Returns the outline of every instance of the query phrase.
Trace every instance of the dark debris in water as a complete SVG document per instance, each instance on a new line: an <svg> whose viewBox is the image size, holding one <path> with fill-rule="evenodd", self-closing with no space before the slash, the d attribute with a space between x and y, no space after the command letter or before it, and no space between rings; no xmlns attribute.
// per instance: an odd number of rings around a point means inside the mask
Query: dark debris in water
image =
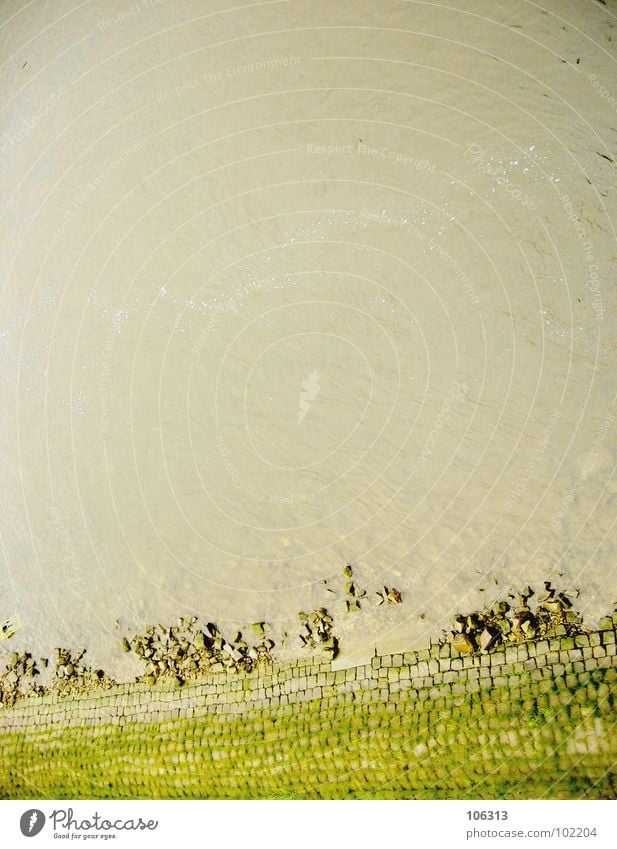
<svg viewBox="0 0 617 849"><path fill-rule="evenodd" d="M93 669L84 662L85 650L72 651L64 648L57 648L55 663L48 681L45 685L38 683L42 668L49 668L49 659L43 657L37 661L29 652L15 652L11 654L5 671L0 677L0 705L7 707L12 706L17 700L30 695L42 695L52 693L63 695L77 694L91 691L98 688L112 687L116 682L101 669Z"/></svg>
<svg viewBox="0 0 617 849"><path fill-rule="evenodd" d="M299 635L299 639L302 646L323 651L329 659L334 659L338 653L338 640L332 633L334 618L328 613L327 609L323 607L315 610L311 613L299 612L298 616L303 625L303 629Z"/></svg>
<svg viewBox="0 0 617 849"><path fill-rule="evenodd" d="M271 629L268 623L262 622L254 623L251 630L258 639L252 646L244 639L241 632L237 632L233 640L227 640L214 622L205 624L194 617L180 619L175 626L158 625L146 628L143 634L136 635L130 639L124 638L122 644L123 649L134 653L145 663L144 672L137 680L152 684L162 679L174 679L180 684L207 674L226 671L239 672L248 672L257 667L271 662L271 652L276 643L268 635Z"/></svg>
<svg viewBox="0 0 617 849"><path fill-rule="evenodd" d="M534 605L531 601L537 595L529 585L517 596L509 596L516 604L504 600L495 602L491 607L465 615L459 613L453 621L449 639L452 648L461 654L488 652L500 646L548 637L569 636L587 632L583 626L582 615L575 610L567 593L558 591L547 580Z"/></svg>

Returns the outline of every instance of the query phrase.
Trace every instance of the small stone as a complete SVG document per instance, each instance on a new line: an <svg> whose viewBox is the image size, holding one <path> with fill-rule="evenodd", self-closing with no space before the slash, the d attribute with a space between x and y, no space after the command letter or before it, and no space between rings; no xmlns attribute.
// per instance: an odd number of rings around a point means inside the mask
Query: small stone
<svg viewBox="0 0 617 849"><path fill-rule="evenodd" d="M466 626L466 622L465 617L459 614L455 618L453 622L453 629L459 633L463 632Z"/></svg>
<svg viewBox="0 0 617 849"><path fill-rule="evenodd" d="M480 647L483 651L487 651L493 646L496 641L498 636L497 632L491 630L486 627L482 632L479 639Z"/></svg>
<svg viewBox="0 0 617 849"><path fill-rule="evenodd" d="M400 592L397 589L393 588L387 593L388 602L395 604L399 604L402 603L402 597Z"/></svg>
<svg viewBox="0 0 617 849"><path fill-rule="evenodd" d="M343 571L343 575L348 578L350 578L353 576L353 572L351 564L348 563L344 569Z"/></svg>
<svg viewBox="0 0 617 849"><path fill-rule="evenodd" d="M458 652L464 654L472 653L475 649L474 642L466 635L458 633L451 640L452 647Z"/></svg>
<svg viewBox="0 0 617 849"><path fill-rule="evenodd" d="M533 624L530 620L527 620L522 623L521 629L525 635L525 639L533 639L536 635L536 629Z"/></svg>
<svg viewBox="0 0 617 849"><path fill-rule="evenodd" d="M129 652L131 651L131 647L129 642L127 638L125 636L122 640L122 651L125 652Z"/></svg>

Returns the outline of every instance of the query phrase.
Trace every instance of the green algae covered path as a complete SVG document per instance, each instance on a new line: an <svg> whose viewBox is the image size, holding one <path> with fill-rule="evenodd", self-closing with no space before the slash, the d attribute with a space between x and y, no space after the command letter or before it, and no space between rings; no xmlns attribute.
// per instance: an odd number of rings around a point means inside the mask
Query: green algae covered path
<svg viewBox="0 0 617 849"><path fill-rule="evenodd" d="M294 661L239 675L218 674L183 686L126 684L84 696L30 698L0 712L0 792L3 798L309 798L464 798L475 799L584 798L607 799L617 796L615 706L617 695L616 623L608 621L602 631L527 643L482 655L455 658L446 644L411 653L374 657L371 664L334 671L331 663Z"/></svg>

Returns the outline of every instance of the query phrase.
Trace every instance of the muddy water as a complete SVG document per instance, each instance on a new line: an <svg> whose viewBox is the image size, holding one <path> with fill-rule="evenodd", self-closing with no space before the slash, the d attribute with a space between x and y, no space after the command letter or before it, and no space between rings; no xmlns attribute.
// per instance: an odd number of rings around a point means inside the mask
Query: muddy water
<svg viewBox="0 0 617 849"><path fill-rule="evenodd" d="M422 644L440 633L450 617L545 578L574 591L590 624L615 602L616 421L615 164L617 105L614 71L616 3L545 3L281 2L231 4L142 0L128 3L1 3L1 243L0 358L2 466L0 617L20 616L21 628L3 647L87 646L93 659L120 676L132 671L117 646L120 633L191 611L228 628L266 618L294 651L298 610L327 605L347 657ZM344 613L342 568L348 560L367 595L361 612ZM401 590L402 606L376 606L383 585Z"/></svg>

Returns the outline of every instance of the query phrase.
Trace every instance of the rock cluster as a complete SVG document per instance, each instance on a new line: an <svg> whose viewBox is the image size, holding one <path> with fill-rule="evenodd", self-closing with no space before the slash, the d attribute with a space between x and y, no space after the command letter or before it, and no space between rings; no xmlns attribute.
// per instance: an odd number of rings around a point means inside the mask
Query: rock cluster
<svg viewBox="0 0 617 849"><path fill-rule="evenodd" d="M29 652L13 652L10 656L6 670L0 679L0 704L7 707L13 705L16 700L26 695L42 692L42 688L36 684L36 678L40 673L35 660Z"/></svg>
<svg viewBox="0 0 617 849"><path fill-rule="evenodd" d="M56 663L49 684L45 689L54 691L64 695L74 692L83 692L98 688L107 688L115 685L115 681L100 668L94 669L82 662L87 650L82 649L75 652L62 648L56 648ZM47 665L47 661L42 662Z"/></svg>
<svg viewBox="0 0 617 849"><path fill-rule="evenodd" d="M275 643L268 635L271 627L265 622L254 623L252 630L260 639L256 645L248 645L239 631L233 641L226 640L214 623L202 624L196 617L180 618L176 626L159 625L147 627L144 633L122 641L122 649L127 652L132 651L145 662L144 674L138 679L152 685L161 678L175 678L178 684L212 672L233 671L250 671L259 664L269 663Z"/></svg>
<svg viewBox="0 0 617 849"><path fill-rule="evenodd" d="M299 612L298 616L303 625L303 631L299 636L301 645L313 649L321 649L330 659L334 659L338 653L338 640L332 633L333 619L326 608L318 608L311 613Z"/></svg>
<svg viewBox="0 0 617 849"><path fill-rule="evenodd" d="M37 682L41 669L49 667L49 660L43 657L37 662L29 652L15 652L11 654L6 670L0 678L0 705L9 706L22 697L29 695L40 695L50 692L57 692L63 695L75 692L86 692L96 688L113 686L116 682L100 669L92 669L82 662L85 653L85 649L75 652L57 647L55 664L47 683L43 685Z"/></svg>
<svg viewBox="0 0 617 849"><path fill-rule="evenodd" d="M377 591L376 595L379 597L380 601L376 602L378 607L386 602L389 604L398 604L402 603L402 595L397 589L384 586L383 588L383 592Z"/></svg>
<svg viewBox="0 0 617 849"><path fill-rule="evenodd" d="M478 652L487 652L503 643L516 643L551 636L569 636L585 632L582 626L582 616L574 610L572 602L564 592L559 592L551 586L551 582L545 582L543 591L539 596L534 610L530 606L530 600L536 593L529 585L518 597L518 603L514 606L508 601L498 601L489 608L466 615L459 614L455 617L449 639L452 648L463 655Z"/></svg>
<svg viewBox="0 0 617 849"><path fill-rule="evenodd" d="M364 599L367 595L366 589L359 589L353 579L353 571L352 566L349 562L343 570L343 575L346 579L345 590L345 606L348 613L361 609L361 599Z"/></svg>

